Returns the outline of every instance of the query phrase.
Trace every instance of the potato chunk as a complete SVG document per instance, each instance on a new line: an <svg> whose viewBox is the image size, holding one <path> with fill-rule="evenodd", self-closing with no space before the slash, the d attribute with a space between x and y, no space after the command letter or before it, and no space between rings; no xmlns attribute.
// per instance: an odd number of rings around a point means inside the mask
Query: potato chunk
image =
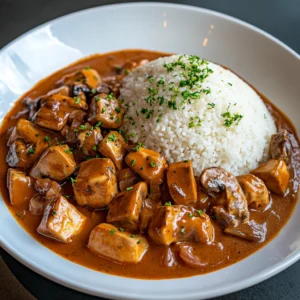
<svg viewBox="0 0 300 300"><path fill-rule="evenodd" d="M285 162L281 160L272 159L260 165L255 169L251 171L251 173L261 179L265 184L268 189L275 194L284 195L288 187L289 179L289 172Z"/></svg>
<svg viewBox="0 0 300 300"><path fill-rule="evenodd" d="M86 217L83 215L71 204L62 196L58 196L57 200L48 204L45 209L41 223L37 229L38 233L65 243L71 243L73 236L77 235L81 231L86 220Z"/></svg>
<svg viewBox="0 0 300 300"><path fill-rule="evenodd" d="M20 205L27 202L28 203L29 201L35 193L34 188L34 181L32 177L26 176L26 173L15 169L9 168L7 174L7 185L9 193L10 203L15 206Z"/></svg>
<svg viewBox="0 0 300 300"><path fill-rule="evenodd" d="M169 245L174 242L187 241L206 243L208 244L214 241L214 229L212 224L208 215L202 212L186 206L180 205L173 206L162 206L157 209L152 218L149 229L149 235L156 244Z"/></svg>
<svg viewBox="0 0 300 300"><path fill-rule="evenodd" d="M246 197L248 203L248 207L255 207L256 209L261 208L261 209L265 207L269 202L269 193L263 181L257 177L251 174L245 174L247 175L242 175L237 177L237 179Z"/></svg>
<svg viewBox="0 0 300 300"><path fill-rule="evenodd" d="M122 192L116 195L109 205L109 210L106 221L109 223L112 223L118 226L131 230L138 230L138 223L143 201L146 199L147 193L147 184L144 182L140 182L135 185L126 189Z"/></svg>
<svg viewBox="0 0 300 300"><path fill-rule="evenodd" d="M163 181L164 173L168 166L166 161L164 157L159 153L155 151L140 147L137 151L132 151L125 157L125 161L128 166L141 176L141 178L148 182L152 182L154 184L161 184Z"/></svg>
<svg viewBox="0 0 300 300"><path fill-rule="evenodd" d="M123 120L124 110L120 104L119 100L116 99L110 95L102 93L102 94L95 96L92 100L89 111L88 121L94 124L100 121L102 127L109 129L115 129L121 127Z"/></svg>
<svg viewBox="0 0 300 300"><path fill-rule="evenodd" d="M187 205L191 205L197 201L197 188L196 181L194 176L192 162L190 161L181 162L171 163L168 168L167 173L167 180L170 193L175 203L180 204Z"/></svg>
<svg viewBox="0 0 300 300"><path fill-rule="evenodd" d="M126 152L127 144L124 139L123 136L116 131L111 131L101 142L99 145L98 149L101 154L105 157L110 158L114 163L117 169L117 170L121 170L123 165L123 160L125 156Z"/></svg>
<svg viewBox="0 0 300 300"><path fill-rule="evenodd" d="M107 206L118 192L116 175L116 171L113 162L109 159L96 158L91 160L84 162L80 164L79 172L73 187L75 197L78 204L83 206L85 205L96 208L99 208Z"/></svg>
<svg viewBox="0 0 300 300"><path fill-rule="evenodd" d="M51 146L45 151L37 162L30 171L30 175L35 178L49 177L51 179L57 181L61 181L68 177L75 171L76 165L73 155L68 145L60 145L56 146Z"/></svg>
<svg viewBox="0 0 300 300"><path fill-rule="evenodd" d="M105 257L121 263L138 263L142 258L149 246L146 238L142 236L138 235L131 235L130 233L124 232L119 231L118 228L110 224L102 223L94 228L91 233L88 244L88 248L94 253Z"/></svg>

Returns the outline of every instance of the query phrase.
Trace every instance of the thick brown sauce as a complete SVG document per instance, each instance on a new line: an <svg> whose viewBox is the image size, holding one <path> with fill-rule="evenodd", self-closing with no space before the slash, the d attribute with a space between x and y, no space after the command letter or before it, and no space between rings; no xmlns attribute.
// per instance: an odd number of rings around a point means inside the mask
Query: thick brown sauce
<svg viewBox="0 0 300 300"><path fill-rule="evenodd" d="M17 207L10 205L6 183L7 166L5 159L8 150L6 143L11 127L15 126L17 119L13 117L24 108L20 101L26 97L33 99L45 94L50 90L56 87L55 83L64 75L83 68L87 65L95 69L104 77L117 74L114 66L122 66L127 60L139 61L143 59L152 60L169 54L140 50L126 50L100 55L95 55L84 59L53 74L37 84L19 100L5 118L0 133L0 185L1 193L5 202L12 214L23 228L35 239L56 253L69 260L95 270L116 275L146 279L179 278L211 272L235 263L254 253L275 237L289 219L292 213L297 200L297 192L290 192L286 197L280 197L272 194L270 207L263 212L250 211L251 217L259 223L266 223L267 233L265 242L258 244L223 234L218 224L214 221L216 236L214 245L193 244L193 248L206 264L201 268L192 268L182 263L176 265L172 267L166 267L162 262L164 257L167 253L167 247L158 246L150 242L150 247L140 263L136 265L122 265L95 255L86 247L90 231L98 224L105 221L106 212L102 212L102 220L91 220L92 211L86 208L79 207L74 201L70 200L84 215L88 217L88 221L84 231L74 238L72 243L64 244L38 234L36 230L42 217L29 214L27 205ZM295 130L289 119L268 101L264 96L260 94L273 116L278 127L287 129L296 136ZM72 189L67 183L63 188L63 194L72 195ZM22 210L26 210L25 217L17 217ZM295 188L291 179L290 184L291 191Z"/></svg>

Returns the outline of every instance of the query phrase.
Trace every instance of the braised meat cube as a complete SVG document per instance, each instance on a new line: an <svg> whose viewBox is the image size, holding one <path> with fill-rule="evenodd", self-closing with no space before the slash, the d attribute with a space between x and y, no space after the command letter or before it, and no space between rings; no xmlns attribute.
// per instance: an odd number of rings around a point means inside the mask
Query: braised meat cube
<svg viewBox="0 0 300 300"><path fill-rule="evenodd" d="M92 123L92 124L96 124L97 122L101 122L101 126L108 129L115 129L121 127L123 122L124 110L120 104L119 100L115 99L112 94L108 95L103 93L96 96L92 99L89 110L88 121Z"/></svg>
<svg viewBox="0 0 300 300"><path fill-rule="evenodd" d="M129 168L124 168L118 172L117 177L119 184L119 188L121 192L127 188L132 186L138 182L139 180L138 176Z"/></svg>
<svg viewBox="0 0 300 300"><path fill-rule="evenodd" d="M257 209L259 208L261 209L265 207L269 202L269 193L263 181L257 177L251 174L245 174L247 175L242 175L237 177L237 179L246 197L248 203L248 207L253 207Z"/></svg>
<svg viewBox="0 0 300 300"><path fill-rule="evenodd" d="M116 131L111 131L101 142L99 145L98 149L101 154L105 157L109 158L113 161L115 165L117 170L121 170L123 166L123 160L125 156L126 152L127 144L124 139L123 136Z"/></svg>
<svg viewBox="0 0 300 300"><path fill-rule="evenodd" d="M126 189L122 192L116 195L113 200L109 204L109 210L106 221L115 225L131 230L137 230L141 210L143 201L146 199L147 193L147 184L144 182L140 182L135 185Z"/></svg>
<svg viewBox="0 0 300 300"><path fill-rule="evenodd" d="M242 221L246 223L249 219L248 203L242 189L235 176L223 169L218 167L214 167L212 168L208 168L204 170L200 177L200 182L203 189L206 193L212 197L216 198L218 203L226 206L228 213L236 217ZM223 193L225 197L221 197Z"/></svg>
<svg viewBox="0 0 300 300"><path fill-rule="evenodd" d="M145 199L142 204L142 209L140 215L139 224L139 228L141 231L145 231L148 228L151 221L154 213L157 207L161 204L160 201L153 200L149 198L147 199Z"/></svg>
<svg viewBox="0 0 300 300"><path fill-rule="evenodd" d="M48 147L48 143L44 141L38 141L36 145L28 144L24 144L26 143L22 140L17 140L11 144L8 151L6 158L6 160L7 164L11 167L24 168L26 169L31 167L40 156L44 150Z"/></svg>
<svg viewBox="0 0 300 300"><path fill-rule="evenodd" d="M169 245L174 242L186 241L206 243L206 244L211 243L214 239L214 229L209 217L209 216L201 211L198 211L190 207L179 205L173 206L162 206L157 209L152 218L149 229L149 235L156 244Z"/></svg>
<svg viewBox="0 0 300 300"><path fill-rule="evenodd" d="M36 215L43 215L44 213L45 208L48 203L43 197L37 194L32 197L29 202L29 210L31 214Z"/></svg>
<svg viewBox="0 0 300 300"><path fill-rule="evenodd" d="M265 184L268 189L269 190L275 194L284 195L288 187L289 179L289 172L286 165L284 161L272 159L260 165L250 173L254 175L261 179Z"/></svg>
<svg viewBox="0 0 300 300"><path fill-rule="evenodd" d="M78 204L84 206L86 205L95 208L99 208L107 206L118 192L117 184L116 171L115 167L113 163L110 159L95 158L81 163L76 181L73 185L73 189L76 200Z"/></svg>
<svg viewBox="0 0 300 300"><path fill-rule="evenodd" d="M79 148L83 153L84 155L89 156L96 156L97 150L98 145L103 138L101 134L101 129L98 127L83 131L78 134Z"/></svg>
<svg viewBox="0 0 300 300"><path fill-rule="evenodd" d="M36 144L40 141L42 141L45 137L49 136L50 133L43 130L29 121L24 119L19 119L9 138L7 145L9 146L13 144L14 142L18 140L22 140L27 144ZM47 143L44 144L47 145Z"/></svg>
<svg viewBox="0 0 300 300"><path fill-rule="evenodd" d="M83 228L84 224L87 218L83 215L71 204L62 196L58 196L57 200L49 203L46 207L43 216L41 223L37 229L38 233L65 243L70 243L75 235L79 234Z"/></svg>
<svg viewBox="0 0 300 300"><path fill-rule="evenodd" d="M154 184L161 184L163 181L165 171L168 166L166 161L164 157L159 153L155 151L140 147L137 151L132 151L125 157L125 161L128 166L133 169L136 173L140 175L142 179L148 182L152 182Z"/></svg>
<svg viewBox="0 0 300 300"><path fill-rule="evenodd" d="M40 178L47 177L53 180L57 181L61 181L65 179L69 176L75 171L76 165L71 149L66 145L60 145L56 146L51 146L44 152L36 163L30 171L30 175L35 178Z"/></svg>
<svg viewBox="0 0 300 300"><path fill-rule="evenodd" d="M26 173L15 169L9 168L7 174L7 186L9 193L10 203L15 206L20 205L26 203L28 203L31 198L35 193L34 188L34 181L32 177L26 176Z"/></svg>
<svg viewBox="0 0 300 300"><path fill-rule="evenodd" d="M120 230L116 227L110 224L102 223L95 227L92 231L89 238L88 247L92 252L96 254L121 263L138 263L146 252L149 246L146 238L140 235L133 235L129 233Z"/></svg>
<svg viewBox="0 0 300 300"><path fill-rule="evenodd" d="M91 90L91 89L95 89L101 84L102 80L98 72L94 69L87 67L76 72L69 74L66 75L61 79L59 83L67 86L70 87L77 83L84 85Z"/></svg>
<svg viewBox="0 0 300 300"><path fill-rule="evenodd" d="M70 97L71 96L70 93L70 88L67 86L61 86L61 87L51 90L47 93L47 96L50 96L55 94L59 94L61 95Z"/></svg>
<svg viewBox="0 0 300 300"><path fill-rule="evenodd" d="M169 164L167 171L167 180L170 193L175 203L185 205L191 205L195 203L197 199L197 187L196 182L193 171L193 167L191 161L187 161L183 162L178 162Z"/></svg>

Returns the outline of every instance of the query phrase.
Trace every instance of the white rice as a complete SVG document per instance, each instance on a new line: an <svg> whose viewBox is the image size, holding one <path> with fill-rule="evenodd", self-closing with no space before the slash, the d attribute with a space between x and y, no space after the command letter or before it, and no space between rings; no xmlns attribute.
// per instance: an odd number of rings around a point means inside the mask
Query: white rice
<svg viewBox="0 0 300 300"><path fill-rule="evenodd" d="M159 58L133 70L123 81L120 98L127 109L123 128L131 142L141 142L147 147L162 153L169 162L173 162L191 159L193 163L195 175L200 175L205 168L216 166L221 167L236 175L244 174L255 168L261 162L268 158L268 153L270 138L276 131L276 127L269 112L261 99L253 89L233 73L213 63L200 60L191 63L198 65L201 70L213 70L200 86L191 88L179 87L180 80L184 80L184 71L179 65L168 71L163 63L181 62L187 66L191 65L190 56L183 56L175 55L169 57ZM200 98L191 100L192 103L180 104L183 99L181 93L187 90L191 92L200 92ZM225 126L226 114L227 110L230 114L231 120L234 115L241 116L229 126ZM157 93L153 98L154 102L151 106L146 100L149 95L149 88L154 89ZM179 94L175 98L177 110L168 107L167 102L173 99L177 88ZM142 109L154 110L153 115L148 120L145 113L141 113ZM161 106L158 103L161 96L165 97L164 102ZM208 94L199 91L202 89L211 90ZM164 85L157 84L159 80L164 81ZM169 91L171 86L175 86L175 90Z"/></svg>

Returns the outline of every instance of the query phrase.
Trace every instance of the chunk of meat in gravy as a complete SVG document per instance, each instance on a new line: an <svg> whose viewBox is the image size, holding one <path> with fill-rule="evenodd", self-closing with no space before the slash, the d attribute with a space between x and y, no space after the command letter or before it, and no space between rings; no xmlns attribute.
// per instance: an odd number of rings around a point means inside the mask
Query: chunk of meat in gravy
<svg viewBox="0 0 300 300"><path fill-rule="evenodd" d="M138 182L139 180L138 176L129 168L124 168L118 172L117 176L119 184L119 188L121 192L127 188L132 186Z"/></svg>
<svg viewBox="0 0 300 300"><path fill-rule="evenodd" d="M116 171L115 167L113 163L110 159L95 158L91 160L81 163L76 181L73 185L73 189L76 200L79 205L84 206L89 206L95 208L101 208L107 206L118 192L117 184Z"/></svg>
<svg viewBox="0 0 300 300"><path fill-rule="evenodd" d="M169 245L174 242L185 241L192 241L204 243L211 243L214 239L214 229L212 224L208 215L202 212L199 215L199 212L193 208L181 205L176 205L174 206L162 206L157 209L154 214L149 229L149 234L153 241L158 244Z"/></svg>
<svg viewBox="0 0 300 300"><path fill-rule="evenodd" d="M29 212L34 215L43 215L45 208L48 203L45 199L41 198L43 197L37 194L32 197L29 202Z"/></svg>
<svg viewBox="0 0 300 300"><path fill-rule="evenodd" d="M35 193L34 188L34 180L31 176L26 176L26 173L19 170L10 168L7 173L7 186L9 193L10 203L15 206L20 205L27 202L28 203L31 198Z"/></svg>
<svg viewBox="0 0 300 300"><path fill-rule="evenodd" d="M95 96L92 100L90 106L89 110L88 121L93 124L96 124L97 122L101 122L101 126L108 129L116 129L122 126L124 114L124 110L121 105L118 99L113 96L109 95L103 93Z"/></svg>
<svg viewBox="0 0 300 300"><path fill-rule="evenodd" d="M88 248L94 253L105 257L121 263L138 263L146 252L149 246L146 238L140 235L133 235L127 232L121 231L113 225L105 223L102 223L94 228L91 232L88 244Z"/></svg>
<svg viewBox="0 0 300 300"><path fill-rule="evenodd" d="M71 204L63 196L59 196L57 200L49 203L46 207L43 216L42 220L37 230L41 234L46 236L57 240L61 242L68 243L72 242L72 238L76 235L80 233L83 228L85 222L87 218L83 215Z"/></svg>
<svg viewBox="0 0 300 300"><path fill-rule="evenodd" d="M248 207L253 207L257 209L262 209L266 207L269 203L269 193L263 181L257 177L251 174L245 174L247 175L242 175L237 177L237 179L242 188L248 202Z"/></svg>
<svg viewBox="0 0 300 300"><path fill-rule="evenodd" d="M113 200L109 204L109 210L106 221L120 227L130 230L136 231L138 228L139 219L143 201L146 199L147 193L147 184L144 182L140 182L135 185L116 195Z"/></svg>
<svg viewBox="0 0 300 300"><path fill-rule="evenodd" d="M37 192L45 198L47 199L51 199L55 198L60 194L61 190L61 186L55 181L53 181L47 178L43 179L37 179L34 187Z"/></svg>
<svg viewBox="0 0 300 300"><path fill-rule="evenodd" d="M30 171L30 175L35 178L39 178L46 177L56 181L61 181L65 179L69 176L75 171L76 165L73 154L68 145L59 145L57 146L51 146L45 151L37 162Z"/></svg>
<svg viewBox="0 0 300 300"><path fill-rule="evenodd" d="M127 147L128 146L123 137L123 136L116 131L111 131L101 142L98 147L99 152L105 157L109 158L113 161L115 165L117 170L121 170L123 167L123 160L125 156Z"/></svg>
<svg viewBox="0 0 300 300"><path fill-rule="evenodd" d="M245 222L248 221L249 217L248 205L247 200L242 190L242 189L235 176L223 169L216 167L212 167L214 168L209 168L203 171L200 178L200 182L202 187L206 193L213 197L218 197L220 193L225 192L226 198L226 205L228 212L241 220ZM224 204L223 202L218 204Z"/></svg>
<svg viewBox="0 0 300 300"><path fill-rule="evenodd" d="M101 134L101 130L98 126L97 128L93 128L85 131L80 132L78 136L79 145L79 149L83 152L84 155L93 157L96 156L97 152L97 147L100 142L103 138Z"/></svg>
<svg viewBox="0 0 300 300"><path fill-rule="evenodd" d="M279 195L284 195L288 187L289 179L290 178L288 169L285 162L282 160L278 160L272 159L260 165L255 169L251 171L251 173L261 179L265 184L268 189L272 192Z"/></svg>
<svg viewBox="0 0 300 300"><path fill-rule="evenodd" d="M277 159L282 160L287 164L289 164L291 158L292 150L292 144L290 140L291 139L290 134L286 129L282 129L282 130L273 135L272 135L270 143L270 155L273 159Z"/></svg>
<svg viewBox="0 0 300 300"><path fill-rule="evenodd" d="M161 184L163 181L166 168L167 169L168 165L164 157L159 153L155 151L141 147L136 151L132 151L125 157L125 161L128 166L135 172L140 175L141 178L148 182L152 182L154 184Z"/></svg>
<svg viewBox="0 0 300 300"><path fill-rule="evenodd" d="M167 171L167 180L170 193L175 203L185 205L190 205L194 204L197 200L197 188L196 181L194 176L192 162L190 161L183 161L169 164Z"/></svg>
<svg viewBox="0 0 300 300"><path fill-rule="evenodd" d="M161 204L160 200L155 200L148 198L144 200L142 204L142 209L140 215L139 224L139 228L142 232L143 231L147 230L152 219L154 213L157 207Z"/></svg>

